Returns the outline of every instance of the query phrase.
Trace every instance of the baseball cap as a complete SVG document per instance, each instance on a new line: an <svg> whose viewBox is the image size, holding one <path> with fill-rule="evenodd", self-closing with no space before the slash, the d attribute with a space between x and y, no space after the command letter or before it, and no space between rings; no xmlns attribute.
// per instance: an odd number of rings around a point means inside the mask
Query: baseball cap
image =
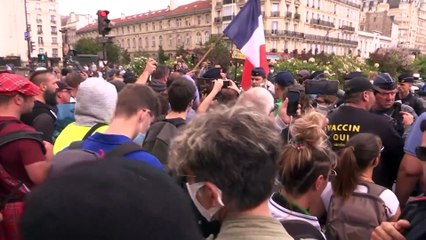
<svg viewBox="0 0 426 240"><path fill-rule="evenodd" d="M311 80L315 79L322 78L324 78L325 77L324 72L325 71L319 70L317 71L315 71L307 78Z"/></svg>
<svg viewBox="0 0 426 240"><path fill-rule="evenodd" d="M304 69L300 70L297 74L298 76L302 78L306 78L310 76L311 74L308 70Z"/></svg>
<svg viewBox="0 0 426 240"><path fill-rule="evenodd" d="M344 75L343 79L345 80L349 80L354 78L357 77L364 77L363 73L361 72L356 71L354 72L350 72Z"/></svg>
<svg viewBox="0 0 426 240"><path fill-rule="evenodd" d="M396 89L396 84L394 80L390 75L389 73L382 73L378 75L377 75L373 82L373 85L374 89L379 90L392 90Z"/></svg>
<svg viewBox="0 0 426 240"><path fill-rule="evenodd" d="M58 85L57 92L64 90L72 90L72 89L69 85L62 81L58 81L57 84Z"/></svg>
<svg viewBox="0 0 426 240"><path fill-rule="evenodd" d="M401 83L414 83L415 79L412 75L408 74L400 74L402 75L398 76L398 82Z"/></svg>
<svg viewBox="0 0 426 240"><path fill-rule="evenodd" d="M222 78L221 73L221 69L219 68L212 68L208 70L202 75L203 78L212 79L220 79Z"/></svg>
<svg viewBox="0 0 426 240"><path fill-rule="evenodd" d="M266 78L266 74L264 69L261 67L257 67L255 68L251 71L251 75L254 76L260 76L264 78Z"/></svg>
<svg viewBox="0 0 426 240"><path fill-rule="evenodd" d="M294 84L294 79L291 73L289 72L283 71L285 72L280 72L276 74L275 79L275 83L282 87L287 87Z"/></svg>
<svg viewBox="0 0 426 240"><path fill-rule="evenodd" d="M0 73L0 95L7 96L12 96L16 94L16 93L20 93L24 95L29 97L38 95L41 91L39 87L34 84L26 78L20 75L11 73Z"/></svg>
<svg viewBox="0 0 426 240"><path fill-rule="evenodd" d="M365 91L373 90L373 86L369 80L363 77L355 77L355 78L348 80L345 82L344 87L345 95L362 92Z"/></svg>

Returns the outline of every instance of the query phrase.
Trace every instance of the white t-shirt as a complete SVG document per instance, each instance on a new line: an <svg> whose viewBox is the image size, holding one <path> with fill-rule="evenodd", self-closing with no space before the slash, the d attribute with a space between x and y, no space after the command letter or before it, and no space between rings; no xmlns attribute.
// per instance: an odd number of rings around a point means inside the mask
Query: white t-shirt
<svg viewBox="0 0 426 240"><path fill-rule="evenodd" d="M387 189L381 193L379 197L383 200L386 206L388 211L386 212L388 219L389 219L394 216L397 212L399 206L399 202L396 196L391 190ZM331 197L333 193L332 186L330 182L329 182L321 195L321 198L324 206L327 212L330 204ZM358 185L355 191L361 193L365 193L369 192L367 187L362 185Z"/></svg>

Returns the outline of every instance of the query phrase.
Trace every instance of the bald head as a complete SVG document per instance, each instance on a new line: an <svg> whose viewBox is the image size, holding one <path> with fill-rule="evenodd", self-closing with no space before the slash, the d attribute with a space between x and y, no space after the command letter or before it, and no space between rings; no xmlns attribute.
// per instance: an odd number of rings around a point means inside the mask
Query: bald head
<svg viewBox="0 0 426 240"><path fill-rule="evenodd" d="M267 89L260 87L254 87L243 93L238 99L236 105L247 107L251 107L256 109L268 115L270 112L274 107L274 99L272 95Z"/></svg>

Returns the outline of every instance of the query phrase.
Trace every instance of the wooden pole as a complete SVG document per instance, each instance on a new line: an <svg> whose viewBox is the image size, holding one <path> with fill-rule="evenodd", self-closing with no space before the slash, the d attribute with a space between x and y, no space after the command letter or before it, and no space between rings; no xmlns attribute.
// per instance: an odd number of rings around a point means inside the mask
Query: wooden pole
<svg viewBox="0 0 426 240"><path fill-rule="evenodd" d="M193 71L197 70L200 65L206 58L214 48L219 42L220 41L223 39L224 35L225 34L221 34L214 43L213 42L208 50L199 61L195 66L194 65Z"/></svg>

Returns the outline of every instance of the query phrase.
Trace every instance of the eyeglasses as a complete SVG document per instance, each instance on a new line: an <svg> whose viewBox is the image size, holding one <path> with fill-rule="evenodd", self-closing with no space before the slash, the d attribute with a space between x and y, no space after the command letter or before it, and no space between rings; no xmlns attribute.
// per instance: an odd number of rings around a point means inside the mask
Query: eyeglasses
<svg viewBox="0 0 426 240"><path fill-rule="evenodd" d="M380 149L380 153L382 153L384 149L384 147L383 145Z"/></svg>

